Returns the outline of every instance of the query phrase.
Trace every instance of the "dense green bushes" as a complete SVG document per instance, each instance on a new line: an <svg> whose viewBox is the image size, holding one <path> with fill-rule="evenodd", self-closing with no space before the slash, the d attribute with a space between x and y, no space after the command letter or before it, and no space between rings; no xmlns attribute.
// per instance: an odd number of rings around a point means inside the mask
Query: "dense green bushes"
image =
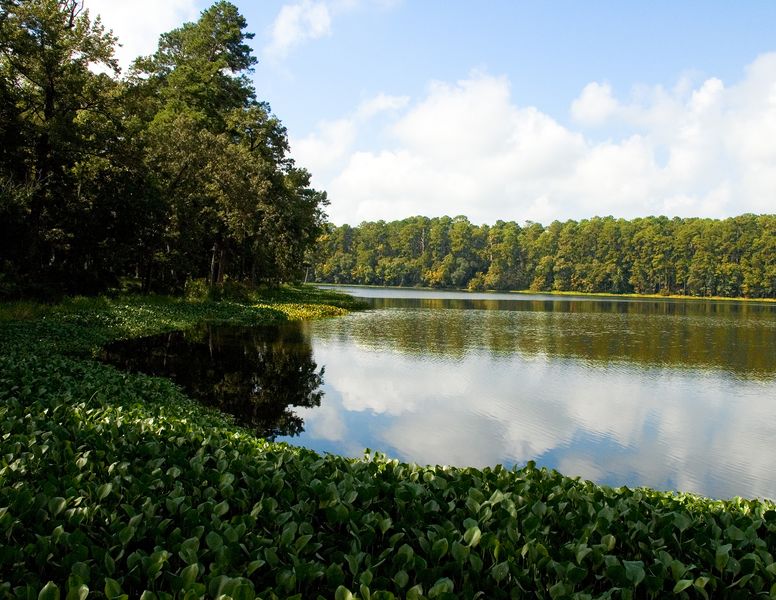
<svg viewBox="0 0 776 600"><path fill-rule="evenodd" d="M522 470L420 467L373 455L353 460L265 442L189 400L170 381L122 372L79 356L109 338L174 327L201 317L243 322L340 312L332 307L277 302L257 309L234 304L80 301L30 322L0 322L0 407L0 595L30 598L143 597L322 598L368 598L545 597L549 598L710 597L749 597L776 593L776 511L771 503L737 499L725 502L645 490L609 489L528 465ZM276 295L302 300L299 290L279 290ZM316 291L313 300L322 301L328 296Z"/></svg>

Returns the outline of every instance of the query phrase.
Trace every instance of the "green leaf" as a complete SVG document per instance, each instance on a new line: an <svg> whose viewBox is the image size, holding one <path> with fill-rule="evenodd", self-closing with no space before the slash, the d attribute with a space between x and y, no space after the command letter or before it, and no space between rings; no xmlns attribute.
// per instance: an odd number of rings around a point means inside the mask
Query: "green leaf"
<svg viewBox="0 0 776 600"><path fill-rule="evenodd" d="M294 538L298 529L298 524L295 522L291 522L285 526L281 534L279 543L281 547L288 546Z"/></svg>
<svg viewBox="0 0 776 600"><path fill-rule="evenodd" d="M689 528L692 523L692 521L686 514L682 513L674 513L674 526L681 532L683 532Z"/></svg>
<svg viewBox="0 0 776 600"><path fill-rule="evenodd" d="M225 500L214 506L213 512L214 514L220 517L227 513L229 510L229 503Z"/></svg>
<svg viewBox="0 0 776 600"><path fill-rule="evenodd" d="M110 494L112 490L112 483L106 483L99 486L97 493L98 500L102 500L106 498Z"/></svg>
<svg viewBox="0 0 776 600"><path fill-rule="evenodd" d="M308 544L313 537L313 534L307 534L299 537L294 543L294 548L297 554Z"/></svg>
<svg viewBox="0 0 776 600"><path fill-rule="evenodd" d="M405 570L400 570L394 575L393 580L398 587L403 589L409 583L409 577Z"/></svg>
<svg viewBox="0 0 776 600"><path fill-rule="evenodd" d="M632 583L634 587L638 586L644 579L646 574L643 561L623 561L622 563L625 570L625 574L628 581Z"/></svg>
<svg viewBox="0 0 776 600"><path fill-rule="evenodd" d="M59 497L55 497L50 499L48 503L49 513L53 516L58 515L66 506L67 502L65 498Z"/></svg>
<svg viewBox="0 0 776 600"><path fill-rule="evenodd" d="M680 593L693 585L694 580L690 579L683 579L678 581L674 587L673 590L674 593Z"/></svg>
<svg viewBox="0 0 776 600"><path fill-rule="evenodd" d="M251 562L247 565L246 574L250 576L258 569L262 567L266 562L260 559Z"/></svg>
<svg viewBox="0 0 776 600"><path fill-rule="evenodd" d="M89 595L89 587L83 583L73 587L69 590L65 600L86 600Z"/></svg>
<svg viewBox="0 0 776 600"><path fill-rule="evenodd" d="M224 544L222 538L219 534L214 531L210 531L206 537L206 544L213 552L217 552L222 549Z"/></svg>
<svg viewBox="0 0 776 600"><path fill-rule="evenodd" d="M687 566L677 559L673 559L670 564L671 573L674 580L678 580L688 571Z"/></svg>
<svg viewBox="0 0 776 600"><path fill-rule="evenodd" d="M414 551L411 546L407 544L403 544L399 549L397 553L398 558L402 559L403 564L409 564L413 560L414 556Z"/></svg>
<svg viewBox="0 0 776 600"><path fill-rule="evenodd" d="M423 596L423 586L419 584L414 586L407 591L406 600L420 600Z"/></svg>
<svg viewBox="0 0 776 600"><path fill-rule="evenodd" d="M454 585L452 581L448 578L442 578L437 580L431 588L428 593L428 597L433 599L440 596L444 594L452 594L454 590Z"/></svg>
<svg viewBox="0 0 776 600"><path fill-rule="evenodd" d="M393 523L391 517L386 517L388 518L381 519L379 523L380 530L382 534L385 534L391 527Z"/></svg>
<svg viewBox="0 0 776 600"><path fill-rule="evenodd" d="M38 596L38 600L60 600L60 591L57 585L50 581L40 590Z"/></svg>
<svg viewBox="0 0 776 600"><path fill-rule="evenodd" d="M119 531L118 537L120 542L121 542L122 546L126 546L131 540L135 533L135 528L131 526L126 526Z"/></svg>
<svg viewBox="0 0 776 600"><path fill-rule="evenodd" d="M732 548L732 544L725 544L717 547L715 553L715 565L719 571L722 571L729 562L729 553Z"/></svg>
<svg viewBox="0 0 776 600"><path fill-rule="evenodd" d="M470 552L467 546L465 546L458 541L454 541L451 548L451 553L456 562L460 564L464 562L467 558Z"/></svg>
<svg viewBox="0 0 776 600"><path fill-rule="evenodd" d="M115 563L110 554L106 553L104 557L104 561L103 561L106 573L111 576L115 571Z"/></svg>
<svg viewBox="0 0 776 600"><path fill-rule="evenodd" d="M578 548L576 554L576 563L581 564L585 557L589 555L592 551L592 549L586 545Z"/></svg>
<svg viewBox="0 0 776 600"><path fill-rule="evenodd" d="M476 547L479 543L482 535L480 529L476 526L472 526L465 532L464 536L464 540L469 547Z"/></svg>
<svg viewBox="0 0 776 600"><path fill-rule="evenodd" d="M605 534L601 539L601 544L605 547L607 551L613 550L616 544L616 538L611 534Z"/></svg>
<svg viewBox="0 0 776 600"><path fill-rule="evenodd" d="M330 586L339 586L343 583L345 579L345 575L341 565L336 563L332 563L332 564L328 566L325 572L326 579Z"/></svg>
<svg viewBox="0 0 776 600"><path fill-rule="evenodd" d="M342 585L337 587L335 594L335 600L354 600L352 592Z"/></svg>
<svg viewBox="0 0 776 600"><path fill-rule="evenodd" d="M229 594L233 600L254 600L256 595L252 582L244 578L238 578L233 581L232 585L229 590Z"/></svg>
<svg viewBox="0 0 776 600"><path fill-rule="evenodd" d="M197 563L193 563L186 567L182 570L180 576L182 580L183 590L185 591L189 590L196 580L199 572L199 568Z"/></svg>
<svg viewBox="0 0 776 600"><path fill-rule="evenodd" d="M588 574L588 570L580 567L571 565L566 572L566 576L567 580L574 584L580 583Z"/></svg>
<svg viewBox="0 0 776 600"><path fill-rule="evenodd" d="M507 561L504 561L493 566L491 570L491 574L497 582L501 582L509 573L509 565Z"/></svg>
<svg viewBox="0 0 776 600"><path fill-rule="evenodd" d="M115 580L111 578L105 578L104 594L109 600L120 597L122 594L122 590L120 584Z"/></svg>
<svg viewBox="0 0 776 600"><path fill-rule="evenodd" d="M558 582L553 585L549 588L550 598L554 600L561 598L567 595L566 586L562 582Z"/></svg>
<svg viewBox="0 0 776 600"><path fill-rule="evenodd" d="M432 547L431 554L432 559L437 562L446 555L448 551L449 543L446 538L441 538L434 542Z"/></svg>

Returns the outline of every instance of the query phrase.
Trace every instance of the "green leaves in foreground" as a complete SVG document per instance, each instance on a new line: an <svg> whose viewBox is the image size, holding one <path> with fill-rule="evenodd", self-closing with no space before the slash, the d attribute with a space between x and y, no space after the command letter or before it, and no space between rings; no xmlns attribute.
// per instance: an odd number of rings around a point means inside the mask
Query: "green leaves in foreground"
<svg viewBox="0 0 776 600"><path fill-rule="evenodd" d="M363 599L488 597L603 598L675 597L679 598L766 597L776 591L776 511L771 503L738 499L723 502L647 490L609 489L528 465L522 470L419 467L372 454L359 461L327 456L258 439L187 399L169 381L122 373L91 361L55 355L17 352L0 356L0 596L32 598L195 598L227 595L233 598L359 598Z"/></svg>

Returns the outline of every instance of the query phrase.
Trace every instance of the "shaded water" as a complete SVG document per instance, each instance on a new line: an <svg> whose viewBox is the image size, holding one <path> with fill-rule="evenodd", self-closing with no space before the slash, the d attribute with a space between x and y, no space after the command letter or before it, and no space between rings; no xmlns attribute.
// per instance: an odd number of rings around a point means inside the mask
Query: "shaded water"
<svg viewBox="0 0 776 600"><path fill-rule="evenodd" d="M142 366L137 348L128 351L135 368L164 375L158 360L193 352L196 359L183 358L186 372L214 373L213 383L188 384L176 373L168 373L201 397L208 388L233 390L228 400L211 400L261 431L317 450L357 456L367 447L409 461L473 466L522 464L527 460L602 483L692 491L716 497L739 495L776 497L776 470L770 465L776 450L776 305L750 303L570 298L348 288L348 292L369 297L373 310L332 319L250 330L207 328L195 333L176 334L195 350L161 350L158 341L146 340L143 351L157 366ZM274 414L282 417L278 425L270 424ZM117 363L119 349L108 350Z"/></svg>
<svg viewBox="0 0 776 600"><path fill-rule="evenodd" d="M266 437L298 435L303 429L303 420L291 409L319 407L322 396L323 368L319 369L313 360L310 343L297 324L287 327L268 326L256 328L205 324L197 328L113 343L103 350L101 358L128 370L169 377L207 405L217 408L236 417L239 423Z"/></svg>

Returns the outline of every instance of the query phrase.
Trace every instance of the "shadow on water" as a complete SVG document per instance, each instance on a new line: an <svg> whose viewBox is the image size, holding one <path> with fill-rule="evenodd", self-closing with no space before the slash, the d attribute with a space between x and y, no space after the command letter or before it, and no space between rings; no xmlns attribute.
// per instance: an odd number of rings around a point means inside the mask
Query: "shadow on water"
<svg viewBox="0 0 776 600"><path fill-rule="evenodd" d="M282 325L257 327L241 327L205 324L198 328L112 343L103 349L100 359L126 370L170 378L202 402L232 415L243 425L255 431L258 435L272 439L278 436L296 436L304 430L304 422L290 407L320 407L324 370L313 361L310 341L299 323L287 323Z"/></svg>

